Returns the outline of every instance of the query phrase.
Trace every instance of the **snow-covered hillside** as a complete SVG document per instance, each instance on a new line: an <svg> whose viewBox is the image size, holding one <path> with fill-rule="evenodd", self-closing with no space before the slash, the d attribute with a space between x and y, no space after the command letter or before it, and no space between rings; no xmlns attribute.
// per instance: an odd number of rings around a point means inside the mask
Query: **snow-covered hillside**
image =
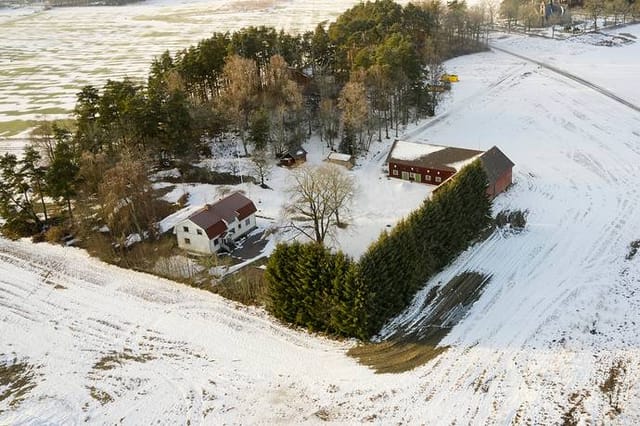
<svg viewBox="0 0 640 426"><path fill-rule="evenodd" d="M413 303L419 307L429 287L464 270L476 270L493 275L479 300L443 342L451 347L435 360L410 372L394 375L377 375L344 354L351 343L337 343L281 327L260 311L236 306L214 295L141 274L104 265L76 250L0 240L0 365L18 365L31 389L16 400L0 385L0 424L30 422L151 424L289 423L358 422L424 424L556 424L573 415L585 424L640 424L640 337L636 331L640 320L640 255L628 260L630 241L640 239L640 113L555 72L506 53L494 51L455 59L447 64L448 71L458 73L460 79L440 116L407 133L411 140L479 149L497 145L516 163L513 188L495 201L495 209L528 209L528 229L520 234L498 234L464 253L458 261L432 280ZM640 59L638 42L609 48L571 40L557 41L510 36L493 40L500 47L576 74L634 103L640 99L640 87L628 79L629 69L638 70ZM418 322L422 313L411 307L385 331ZM640 37L640 25L617 30Z"/></svg>

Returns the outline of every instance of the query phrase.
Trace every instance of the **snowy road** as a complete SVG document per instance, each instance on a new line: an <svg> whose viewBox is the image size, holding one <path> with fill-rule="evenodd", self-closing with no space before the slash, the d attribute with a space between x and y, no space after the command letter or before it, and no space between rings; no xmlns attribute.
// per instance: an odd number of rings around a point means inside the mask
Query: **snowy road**
<svg viewBox="0 0 640 426"><path fill-rule="evenodd" d="M571 418L585 424L640 424L640 255L628 260L629 242L640 239L640 116L628 107L538 65L500 52L488 52L451 60L446 67L461 77L446 105L448 114L434 124L412 132L413 139L477 149L497 145L516 163L514 188L496 200L496 207L529 210L527 231L518 235L498 234L463 254L455 263L433 279L413 302L419 307L430 287L468 269L493 275L478 301L444 341L451 348L429 364L399 375L376 375L344 354L350 342L338 343L293 331L274 323L261 311L236 306L210 294L146 275L104 265L74 249L0 241L0 366L18 362L31 366L33 387L20 403L0 396L0 423L152 423L230 424L321 423L438 424L557 424ZM607 56L608 77L626 76L628 58L640 61L637 44L613 48L553 41L554 66L567 62L566 70L637 104L640 88L631 85L621 92L591 69L594 57ZM547 42L513 36L496 44L526 57ZM402 314L385 332L402 325L410 329L422 316L415 307ZM640 37L640 27L625 28Z"/></svg>

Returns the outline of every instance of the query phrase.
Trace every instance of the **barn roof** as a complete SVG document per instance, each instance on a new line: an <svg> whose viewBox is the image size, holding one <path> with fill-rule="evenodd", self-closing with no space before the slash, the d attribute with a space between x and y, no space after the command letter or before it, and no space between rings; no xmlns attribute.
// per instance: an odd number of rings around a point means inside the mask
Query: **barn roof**
<svg viewBox="0 0 640 426"><path fill-rule="evenodd" d="M423 167L456 172L469 163L481 155L482 151L460 148L400 141L395 141L386 162L394 162L414 166Z"/></svg>
<svg viewBox="0 0 640 426"><path fill-rule="evenodd" d="M190 220L203 229L204 229L209 239L215 238L225 232L228 224L234 221L235 219L242 220L249 216L257 211L257 209L252 201L240 193L236 192L210 205L206 205L201 209L187 218Z"/></svg>
<svg viewBox="0 0 640 426"><path fill-rule="evenodd" d="M494 146L492 148L485 152L480 156L480 160L491 183L496 182L499 177L503 175L504 172L512 168L514 164L500 149Z"/></svg>

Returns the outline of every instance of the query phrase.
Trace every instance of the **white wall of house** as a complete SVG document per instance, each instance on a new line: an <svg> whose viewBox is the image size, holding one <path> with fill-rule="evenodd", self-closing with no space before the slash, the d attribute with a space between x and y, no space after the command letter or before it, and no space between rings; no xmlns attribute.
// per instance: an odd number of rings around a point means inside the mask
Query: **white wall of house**
<svg viewBox="0 0 640 426"><path fill-rule="evenodd" d="M256 227L256 221L255 214L251 214L250 216L246 218L241 221L236 220L231 224L229 224L229 229L234 229L233 237L234 241L243 236L249 232Z"/></svg>
<svg viewBox="0 0 640 426"><path fill-rule="evenodd" d="M223 236L217 236L209 241L209 249L211 254L218 252L222 246L223 238Z"/></svg>
<svg viewBox="0 0 640 426"><path fill-rule="evenodd" d="M213 240L210 241L204 229L203 229L190 220L187 219L176 224L174 229L177 239L179 247L186 250L208 254L213 253L218 250L212 250L213 246Z"/></svg>
<svg viewBox="0 0 640 426"><path fill-rule="evenodd" d="M204 229L203 229L190 220L187 219L175 225L174 232L176 235L179 247L186 250L196 252L207 254L212 254L218 252L222 245L223 237L219 236L209 240ZM228 224L227 236L233 239L234 241L247 234L256 227L256 219L254 214L240 221L236 219L232 222Z"/></svg>

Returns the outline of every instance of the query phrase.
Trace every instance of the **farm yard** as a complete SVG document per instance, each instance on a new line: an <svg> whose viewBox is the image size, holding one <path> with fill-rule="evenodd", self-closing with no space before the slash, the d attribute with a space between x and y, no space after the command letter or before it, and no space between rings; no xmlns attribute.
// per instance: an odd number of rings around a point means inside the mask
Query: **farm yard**
<svg viewBox="0 0 640 426"><path fill-rule="evenodd" d="M459 312L460 322L451 328L431 360L395 374L379 374L346 353L357 346L353 341L338 342L281 326L260 309L244 307L211 294L155 277L103 264L77 249L0 239L0 423L144 423L161 422L203 424L232 423L424 423L428 424L477 423L552 424L567 422L640 424L640 339L635 331L640 320L640 261L633 248L640 236L640 114L633 108L544 66L548 64L613 93L632 105L640 104L640 86L621 83L640 73L640 46L634 42L615 46L599 45L597 34L557 41L503 34L495 36L490 43L520 57L496 50L449 60L445 69L461 77L437 116L408 128L402 139L484 151L496 144L515 163L513 188L494 200L494 215L503 210L527 211L527 226L521 233L499 230L467 251L424 286L406 311L385 326L376 340L409 337L414 345L433 335L433 325L448 325L441 311L424 309L430 295L451 291L447 285L464 276L491 277L467 284L480 292L477 301ZM377 144L350 172L360 186L348 228L338 231L334 244L356 257L381 231L415 208L433 187L387 178L383 163L392 140ZM265 228L279 222L289 170L277 167L268 180L269 190L248 182L235 186L255 201ZM222 188L203 185L177 184L165 197L172 202L186 194L191 207L218 199ZM308 165L319 164L326 155L322 143L307 142ZM614 30L640 37L640 25Z"/></svg>

